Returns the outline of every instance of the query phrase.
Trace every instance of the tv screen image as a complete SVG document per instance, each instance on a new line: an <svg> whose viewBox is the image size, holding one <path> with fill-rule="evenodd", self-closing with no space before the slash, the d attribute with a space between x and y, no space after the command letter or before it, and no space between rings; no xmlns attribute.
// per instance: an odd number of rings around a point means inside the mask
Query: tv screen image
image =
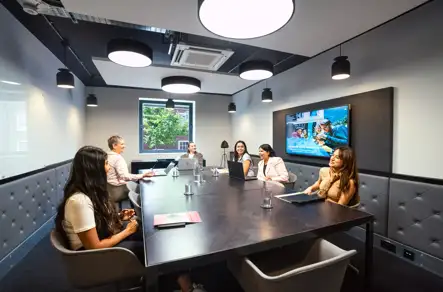
<svg viewBox="0 0 443 292"><path fill-rule="evenodd" d="M292 155L297 155L323 157L330 157L336 148L342 146L349 146L349 105L315 110L307 112L302 112L290 115L286 115L286 153Z"/></svg>

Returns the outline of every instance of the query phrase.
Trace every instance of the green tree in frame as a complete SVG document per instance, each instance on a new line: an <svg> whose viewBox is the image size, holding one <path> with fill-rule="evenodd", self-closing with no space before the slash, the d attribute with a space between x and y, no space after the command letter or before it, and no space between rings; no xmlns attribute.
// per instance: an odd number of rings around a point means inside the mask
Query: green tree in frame
<svg viewBox="0 0 443 292"><path fill-rule="evenodd" d="M163 107L155 107L147 105L143 105L143 143L151 149L156 148L161 145L176 145L176 136L189 136L189 122L185 119L175 110L167 109Z"/></svg>

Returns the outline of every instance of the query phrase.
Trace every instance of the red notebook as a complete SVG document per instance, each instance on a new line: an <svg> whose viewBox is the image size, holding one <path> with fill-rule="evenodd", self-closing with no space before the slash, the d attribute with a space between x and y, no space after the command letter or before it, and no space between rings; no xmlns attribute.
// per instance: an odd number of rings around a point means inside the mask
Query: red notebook
<svg viewBox="0 0 443 292"><path fill-rule="evenodd" d="M196 211L191 211L189 212L176 213L166 214L162 214L154 215L154 226L166 225L180 223L198 223L202 222L201 218L198 212Z"/></svg>

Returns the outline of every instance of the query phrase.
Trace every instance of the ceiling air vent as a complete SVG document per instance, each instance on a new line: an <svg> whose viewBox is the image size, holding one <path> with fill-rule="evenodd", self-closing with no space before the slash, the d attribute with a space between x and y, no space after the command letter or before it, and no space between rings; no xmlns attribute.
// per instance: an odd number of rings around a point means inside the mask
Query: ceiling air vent
<svg viewBox="0 0 443 292"><path fill-rule="evenodd" d="M184 44L177 44L173 57L171 61L171 66L191 68L201 70L216 71L232 56L234 52L230 50L221 50L201 47L188 45Z"/></svg>

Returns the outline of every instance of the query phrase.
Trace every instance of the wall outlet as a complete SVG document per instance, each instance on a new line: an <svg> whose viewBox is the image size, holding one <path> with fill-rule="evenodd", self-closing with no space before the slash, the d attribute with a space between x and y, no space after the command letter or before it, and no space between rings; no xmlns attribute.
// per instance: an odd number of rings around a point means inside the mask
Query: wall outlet
<svg viewBox="0 0 443 292"><path fill-rule="evenodd" d="M381 240L380 244L381 246L382 247L387 250L395 254L396 254L396 246L393 244L385 240Z"/></svg>
<svg viewBox="0 0 443 292"><path fill-rule="evenodd" d="M408 259L412 261L414 261L415 257L415 253L406 249L404 249L403 256L403 257Z"/></svg>

